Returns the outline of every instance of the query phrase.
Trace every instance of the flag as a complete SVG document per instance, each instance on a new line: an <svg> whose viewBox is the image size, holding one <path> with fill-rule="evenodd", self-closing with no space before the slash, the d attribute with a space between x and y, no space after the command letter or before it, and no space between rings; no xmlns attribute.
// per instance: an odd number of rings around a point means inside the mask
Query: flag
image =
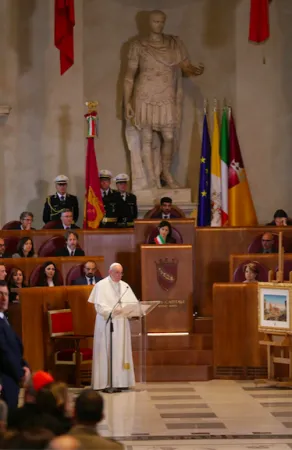
<svg viewBox="0 0 292 450"><path fill-rule="evenodd" d="M221 209L221 213L222 225L224 226L228 225L228 173L229 151L228 130L228 126L227 111L224 107L222 118L221 128L220 143L220 148L221 170L221 203L222 201Z"/></svg>
<svg viewBox="0 0 292 450"><path fill-rule="evenodd" d="M233 117L231 113L229 126L230 140L230 148L229 181L229 226L253 226L258 224L256 214L248 184L239 145Z"/></svg>
<svg viewBox="0 0 292 450"><path fill-rule="evenodd" d="M60 52L60 71L62 76L73 64L74 62L74 46L73 31L75 23L74 4L74 0L55 0L55 45Z"/></svg>
<svg viewBox="0 0 292 450"><path fill-rule="evenodd" d="M211 190L210 194L211 198L211 226L217 227L221 226L222 222L221 217L221 164L219 148L220 144L220 137L218 119L218 114L216 109L213 116L213 133L212 137L211 158Z"/></svg>
<svg viewBox="0 0 292 450"><path fill-rule="evenodd" d="M250 13L249 40L256 43L260 43L266 41L269 37L270 34L269 29L269 0L251 0Z"/></svg>
<svg viewBox="0 0 292 450"><path fill-rule="evenodd" d="M94 137L88 137L87 140L86 172L86 192L84 212L84 216L83 229L97 229L105 213L104 207L101 194L99 175L96 158L94 144Z"/></svg>
<svg viewBox="0 0 292 450"><path fill-rule="evenodd" d="M200 163L200 169L199 192L197 224L199 226L209 226L210 224L211 209L210 200L210 168L211 150L209 134L208 128L207 117L205 113L204 117L203 128L202 145Z"/></svg>

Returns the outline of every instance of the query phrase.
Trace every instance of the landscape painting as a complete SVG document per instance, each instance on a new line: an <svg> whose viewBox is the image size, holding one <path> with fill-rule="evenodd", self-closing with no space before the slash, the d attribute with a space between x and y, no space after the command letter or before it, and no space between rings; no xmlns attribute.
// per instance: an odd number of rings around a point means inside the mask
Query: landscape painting
<svg viewBox="0 0 292 450"><path fill-rule="evenodd" d="M290 329L290 316L289 293L289 289L274 289L260 288L259 293L259 327L265 329L286 330Z"/></svg>

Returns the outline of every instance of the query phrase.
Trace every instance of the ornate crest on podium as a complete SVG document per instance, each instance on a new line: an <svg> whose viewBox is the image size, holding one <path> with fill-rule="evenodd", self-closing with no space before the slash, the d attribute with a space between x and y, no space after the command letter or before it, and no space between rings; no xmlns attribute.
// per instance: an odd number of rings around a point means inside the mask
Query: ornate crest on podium
<svg viewBox="0 0 292 450"><path fill-rule="evenodd" d="M160 259L160 260L156 262L156 266L157 280L160 286L163 290L168 291L175 285L177 280L178 264L178 260L176 259L170 259L166 258L164 259Z"/></svg>

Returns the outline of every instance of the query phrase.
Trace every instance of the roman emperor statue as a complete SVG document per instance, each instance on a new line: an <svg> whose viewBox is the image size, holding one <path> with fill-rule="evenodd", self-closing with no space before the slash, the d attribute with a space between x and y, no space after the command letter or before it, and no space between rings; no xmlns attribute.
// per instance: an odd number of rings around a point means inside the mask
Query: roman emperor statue
<svg viewBox="0 0 292 450"><path fill-rule="evenodd" d="M183 92L182 91L182 72L189 76L197 76L202 74L204 70L203 64L196 67L192 65L188 57L184 44L178 37L162 34L167 16L161 11L151 11L150 16L150 35L146 38L137 39L132 42L129 49L127 69L124 81L124 92L125 112L127 123L133 129L139 130L141 149L141 167L145 172L148 188L161 188L160 179L170 188L179 188L171 173L171 167L174 151L178 144ZM162 145L157 156L157 147L155 143L157 132L161 137ZM135 155L134 162L137 168L137 155ZM132 173L133 179L136 173ZM130 137L134 134L128 133Z"/></svg>

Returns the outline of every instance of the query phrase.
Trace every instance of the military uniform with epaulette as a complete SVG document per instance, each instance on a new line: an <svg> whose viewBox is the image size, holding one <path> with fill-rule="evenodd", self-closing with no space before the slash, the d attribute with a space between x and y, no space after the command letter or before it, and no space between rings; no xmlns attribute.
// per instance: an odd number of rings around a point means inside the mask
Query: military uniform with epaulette
<svg viewBox="0 0 292 450"><path fill-rule="evenodd" d="M137 219L138 213L137 203L137 199L135 195L126 191L128 186L129 178L127 174L123 173L116 176L115 179L118 191L120 198L119 206L118 227L134 227L134 220Z"/></svg>
<svg viewBox="0 0 292 450"><path fill-rule="evenodd" d="M100 227L107 228L113 228L117 227L117 223L121 208L120 209L121 201L120 196L118 192L117 191L110 188L109 188L107 193L104 194L102 198L105 210L105 215L100 224Z"/></svg>
<svg viewBox="0 0 292 450"><path fill-rule="evenodd" d="M77 222L79 214L78 200L76 196L69 194L65 192L62 194L57 192L56 194L48 196L45 203L43 211L43 222L46 223L59 220L62 212L66 209L70 209L72 211L73 217L74 222ZM54 180L56 185L67 185L69 180L67 176L63 175L59 175Z"/></svg>

